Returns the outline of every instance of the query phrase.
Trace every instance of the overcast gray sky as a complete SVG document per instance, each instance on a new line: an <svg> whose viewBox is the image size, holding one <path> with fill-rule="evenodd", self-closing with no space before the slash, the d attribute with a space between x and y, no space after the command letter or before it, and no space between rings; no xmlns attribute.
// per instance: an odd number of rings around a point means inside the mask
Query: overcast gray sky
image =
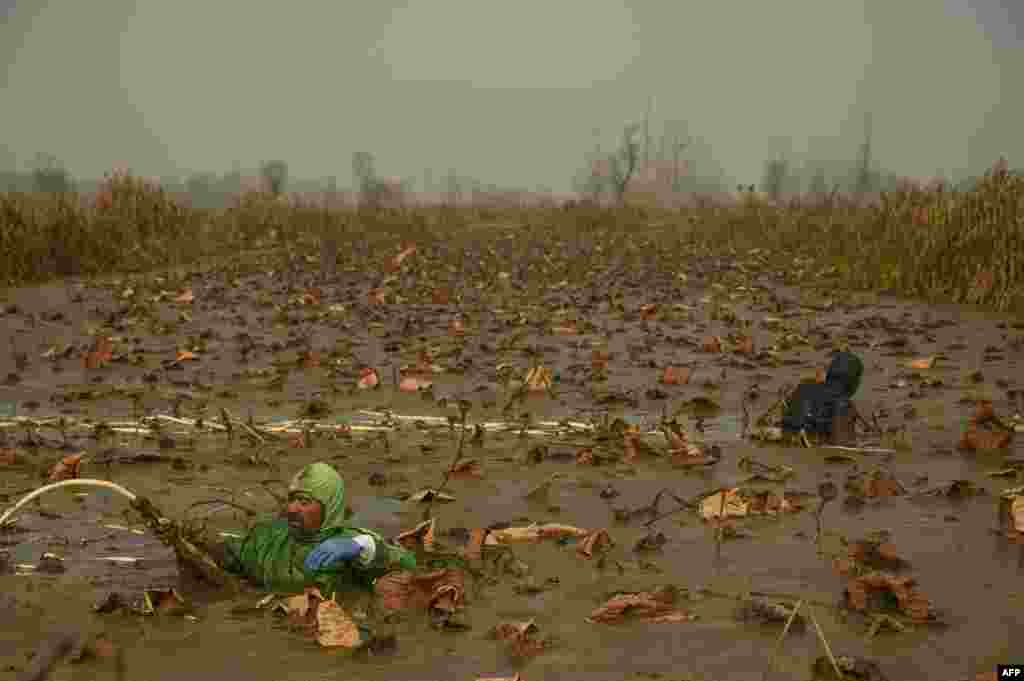
<svg viewBox="0 0 1024 681"><path fill-rule="evenodd" d="M348 183L352 151L373 151L381 173L419 177L428 166L438 176L450 168L489 182L565 189L599 132L606 147L611 145L626 121L640 119L651 96L655 130L664 119L683 119L736 181L758 181L762 160L781 151L818 158L850 158L861 138L864 112L873 112L876 158L889 170L917 176L981 169L1002 152L1015 165L1024 165L1024 89L1015 84L1024 72L1024 0L587 0L355 0L271 2L264 0L0 0L0 165L24 167L38 150L55 154L78 176L96 176L117 163L151 176L255 166L263 159L284 158L295 177L335 176Z"/></svg>

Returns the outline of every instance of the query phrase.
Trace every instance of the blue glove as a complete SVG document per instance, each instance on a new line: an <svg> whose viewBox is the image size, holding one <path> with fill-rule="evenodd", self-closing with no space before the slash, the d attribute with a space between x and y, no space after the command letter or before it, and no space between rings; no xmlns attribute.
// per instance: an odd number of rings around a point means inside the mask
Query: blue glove
<svg viewBox="0 0 1024 681"><path fill-rule="evenodd" d="M346 561L356 559L362 550L362 546L350 538L336 537L324 541L311 550L304 562L304 568L310 572L315 572L326 568L339 561Z"/></svg>

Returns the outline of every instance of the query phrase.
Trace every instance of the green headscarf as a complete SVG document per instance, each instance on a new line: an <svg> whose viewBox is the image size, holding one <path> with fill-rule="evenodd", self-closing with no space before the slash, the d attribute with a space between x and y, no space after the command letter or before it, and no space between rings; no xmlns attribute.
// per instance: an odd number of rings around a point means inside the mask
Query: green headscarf
<svg viewBox="0 0 1024 681"><path fill-rule="evenodd" d="M293 477L289 486L289 493L298 492L309 496L321 504L322 512L322 522L318 531L302 537L303 540L318 543L335 534L337 529L345 527L345 488L343 479L333 467L323 461L306 465Z"/></svg>
<svg viewBox="0 0 1024 681"><path fill-rule="evenodd" d="M828 369L825 384L832 386L837 386L844 392L847 398L851 398L858 390L862 379L864 368L862 360L855 354L843 351L835 353Z"/></svg>
<svg viewBox="0 0 1024 681"><path fill-rule="evenodd" d="M227 541L224 567L229 571L244 575L267 589L283 592L300 593L304 587L315 583L325 595L352 586L371 588L375 578L393 569L414 569L416 565L415 555L402 547L387 543L380 534L369 529L349 526L345 522L345 492L343 479L333 467L325 463L319 462L305 466L291 481L288 492L305 494L322 504L322 525L317 531L298 536L284 517L278 515L255 524L244 537ZM304 560L311 550L322 541L334 537L353 537L362 534L369 535L377 541L376 555L371 566L344 563L310 574L305 571Z"/></svg>

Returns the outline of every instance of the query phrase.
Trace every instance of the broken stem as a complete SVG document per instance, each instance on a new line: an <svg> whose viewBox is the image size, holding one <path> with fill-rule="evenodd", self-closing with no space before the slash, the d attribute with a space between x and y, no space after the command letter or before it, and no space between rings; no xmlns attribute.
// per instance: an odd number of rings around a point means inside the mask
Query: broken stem
<svg viewBox="0 0 1024 681"><path fill-rule="evenodd" d="M817 620L809 608L807 613L813 624L820 642L821 642L828 658L837 678L841 681L844 677L833 654L830 646Z"/></svg>
<svg viewBox="0 0 1024 681"><path fill-rule="evenodd" d="M782 644L804 601L800 600L795 605L786 622L782 631L776 641L767 667L762 675L762 681L767 681L768 676L774 669L776 659Z"/></svg>

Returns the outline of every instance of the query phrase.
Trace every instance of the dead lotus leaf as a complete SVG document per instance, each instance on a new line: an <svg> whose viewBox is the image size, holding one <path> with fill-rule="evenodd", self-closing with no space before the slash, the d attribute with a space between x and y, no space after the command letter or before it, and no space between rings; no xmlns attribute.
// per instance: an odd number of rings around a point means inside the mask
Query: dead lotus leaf
<svg viewBox="0 0 1024 681"><path fill-rule="evenodd" d="M316 368L320 366L321 360L320 352L314 351L305 351L300 355L299 362L300 366L305 369Z"/></svg>
<svg viewBox="0 0 1024 681"><path fill-rule="evenodd" d="M335 600L330 600L319 603L316 607L316 640L321 647L333 647L356 648L362 644L362 636L358 626L350 615Z"/></svg>
<svg viewBox="0 0 1024 681"><path fill-rule="evenodd" d="M915 621L921 622L933 619L933 615L929 600L918 590L914 579L908 576L898 576L885 572L877 571L849 580L844 593L846 603L849 608L863 612L873 608L872 595L887 595L896 599L898 609Z"/></svg>
<svg viewBox="0 0 1024 681"><path fill-rule="evenodd" d="M845 485L847 491L851 494L859 497L872 498L882 498L902 495L906 491L902 484L890 472L878 470L878 471L854 473L849 476Z"/></svg>
<svg viewBox="0 0 1024 681"><path fill-rule="evenodd" d="M508 652L512 655L518 657L529 657L540 653L547 647L545 641L533 638L533 634L539 630L533 619L526 622L512 622L500 623L491 630L491 636L497 640L505 642L508 646Z"/></svg>
<svg viewBox="0 0 1024 681"><path fill-rule="evenodd" d="M991 430L980 427L981 420L976 416L969 418L967 427L962 434L958 445L960 449L968 451L990 451L1007 448L1012 438L1012 432L1005 430Z"/></svg>
<svg viewBox="0 0 1024 681"><path fill-rule="evenodd" d="M754 347L753 338L748 335L741 335L736 340L734 348L735 353L743 355L750 356L754 354Z"/></svg>
<svg viewBox="0 0 1024 681"><path fill-rule="evenodd" d="M435 609L450 610L460 606L464 598L464 574L460 569L446 568L426 573L418 574L407 571L398 571L389 573L377 579L374 588L383 608L387 610L422 609Z"/></svg>
<svg viewBox="0 0 1024 681"><path fill-rule="evenodd" d="M933 368L937 358L936 356L928 356L930 357L917 358L907 361L907 367L911 369L921 370L925 370Z"/></svg>
<svg viewBox="0 0 1024 681"><path fill-rule="evenodd" d="M178 296L173 299L174 302L186 304L194 302L194 294L191 288L186 288L181 291Z"/></svg>
<svg viewBox="0 0 1024 681"><path fill-rule="evenodd" d="M697 617L675 607L676 591L670 587L651 592L630 593L613 596L600 607L593 611L586 621L592 623L600 623L609 624L622 622L629 617L652 623L662 623L692 621Z"/></svg>
<svg viewBox="0 0 1024 681"><path fill-rule="evenodd" d="M368 367L361 369L357 385L358 389L368 389L373 388L379 385L380 381L378 373L375 369Z"/></svg>
<svg viewBox="0 0 1024 681"><path fill-rule="evenodd" d="M326 600L317 587L307 587L302 594L298 594L281 599L274 605L273 610L295 618L302 619L306 618L310 613L311 607L315 607L316 603Z"/></svg>
<svg viewBox="0 0 1024 681"><path fill-rule="evenodd" d="M412 529L401 533L396 536L394 542L410 550L420 547L426 551L431 551L434 549L435 537L435 520L432 518L421 523Z"/></svg>
<svg viewBox="0 0 1024 681"><path fill-rule="evenodd" d="M700 504L699 514L706 520L755 515L773 515L801 510L802 506L794 495L785 493L781 496L771 491L757 491L740 488L723 489L703 499Z"/></svg>
<svg viewBox="0 0 1024 681"><path fill-rule="evenodd" d="M48 480L52 482L78 478L80 473L81 461L85 452L75 454L64 457L50 468L48 476Z"/></svg>
<svg viewBox="0 0 1024 681"><path fill-rule="evenodd" d="M585 558L592 558L595 551L600 551L613 545L614 543L606 529L598 529L590 532L580 540L577 546L577 554Z"/></svg>
<svg viewBox="0 0 1024 681"><path fill-rule="evenodd" d="M431 382L417 376L406 376L401 379L398 388L401 392L417 392L421 390L429 390L433 384Z"/></svg>
<svg viewBox="0 0 1024 681"><path fill-rule="evenodd" d="M644 304L640 306L639 311L642 320L648 320L654 317L657 312L658 308L656 304L648 303L650 304Z"/></svg>
<svg viewBox="0 0 1024 681"><path fill-rule="evenodd" d="M597 461L592 448L586 447L579 450L576 455L576 463L584 465L595 465Z"/></svg>
<svg viewBox="0 0 1024 681"><path fill-rule="evenodd" d="M492 545L521 542L535 542L545 538L555 538L568 537L583 538L588 535L589 531L574 526L552 523L542 525L534 524L527 526L491 530L485 540L485 544Z"/></svg>
<svg viewBox="0 0 1024 681"><path fill-rule="evenodd" d="M463 550L463 554L467 559L474 560L479 560L482 556L482 548L490 531L485 528L476 528L471 530L468 542Z"/></svg>
<svg viewBox="0 0 1024 681"><path fill-rule="evenodd" d="M999 506L999 517L1001 529L1009 536L1013 538L1021 538L1024 534L1024 487L1017 487L1006 490L1000 495Z"/></svg>
<svg viewBox="0 0 1024 681"><path fill-rule="evenodd" d="M705 336L701 342L700 347L703 352L714 353L722 353L722 341L720 337L716 336Z"/></svg>
<svg viewBox="0 0 1024 681"><path fill-rule="evenodd" d="M484 474L481 463L476 459L470 459L454 464L449 470L449 474L453 477L469 477L482 478Z"/></svg>
<svg viewBox="0 0 1024 681"><path fill-rule="evenodd" d="M542 392L550 389L553 381L551 369L543 366L537 366L530 369L525 376L524 382L528 390L532 392Z"/></svg>
<svg viewBox="0 0 1024 681"><path fill-rule="evenodd" d="M658 382L668 385L682 385L688 383L692 372L689 367L671 366L666 366Z"/></svg>
<svg viewBox="0 0 1024 681"><path fill-rule="evenodd" d="M100 368L112 359L112 352L113 346L110 338L105 335L100 335L95 338L93 343L83 356L83 364L85 368L90 369Z"/></svg>

